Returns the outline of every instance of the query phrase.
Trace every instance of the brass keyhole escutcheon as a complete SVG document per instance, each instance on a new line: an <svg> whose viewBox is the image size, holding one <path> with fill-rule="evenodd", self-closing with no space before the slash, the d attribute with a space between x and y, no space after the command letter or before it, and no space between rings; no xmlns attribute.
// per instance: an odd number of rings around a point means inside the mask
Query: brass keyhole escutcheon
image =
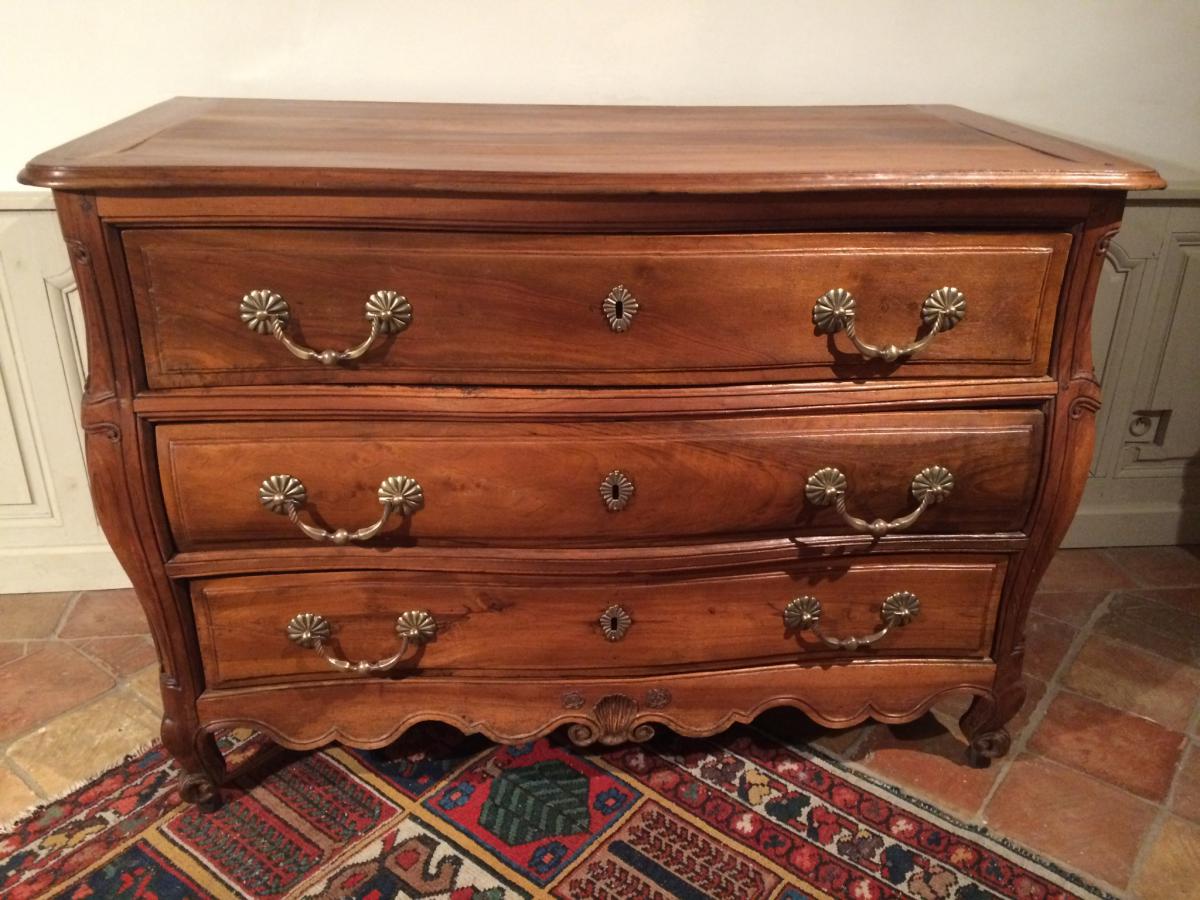
<svg viewBox="0 0 1200 900"><path fill-rule="evenodd" d="M632 619L628 612L618 605L613 605L606 609L599 618L600 629L608 641L615 642L624 637L632 624Z"/></svg>
<svg viewBox="0 0 1200 900"><path fill-rule="evenodd" d="M640 305L636 298L622 285L617 285L611 289L602 304L602 310L613 332L620 333L628 331L631 326L633 318L639 311Z"/></svg>
<svg viewBox="0 0 1200 900"><path fill-rule="evenodd" d="M614 512L624 509L628 504L634 492L634 484L628 476L619 470L614 470L604 477L600 484L600 496L607 509Z"/></svg>

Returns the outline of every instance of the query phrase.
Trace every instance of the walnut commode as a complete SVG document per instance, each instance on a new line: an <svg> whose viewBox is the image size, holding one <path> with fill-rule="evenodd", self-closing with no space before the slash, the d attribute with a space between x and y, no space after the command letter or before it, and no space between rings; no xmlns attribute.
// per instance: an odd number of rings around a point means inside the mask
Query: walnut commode
<svg viewBox="0 0 1200 900"><path fill-rule="evenodd" d="M975 696L962 724L976 765L1007 752L1005 724L1022 705L1023 628L1030 599L1076 508L1088 470L1098 398L1090 356L1089 313L1106 246L1118 226L1126 191L1163 186L1151 169L954 107L631 108L370 104L176 98L34 159L21 178L53 189L85 313L90 374L82 412L97 513L145 608L162 662L163 740L183 768L183 796L211 806L224 772L213 731L248 724L291 748L386 745L412 724L431 719L513 743L563 727L576 744L645 740L660 724L686 735L706 735L788 705L829 726L912 720L951 691Z"/></svg>

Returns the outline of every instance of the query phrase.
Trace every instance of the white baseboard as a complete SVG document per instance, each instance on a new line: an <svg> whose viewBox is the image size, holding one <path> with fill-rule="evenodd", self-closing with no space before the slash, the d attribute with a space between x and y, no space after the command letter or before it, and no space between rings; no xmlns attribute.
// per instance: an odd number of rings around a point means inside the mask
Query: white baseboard
<svg viewBox="0 0 1200 900"><path fill-rule="evenodd" d="M1156 546L1200 543L1200 508L1171 505L1158 505L1146 507L1124 506L1083 508L1079 511L1061 546L1074 548L1116 546Z"/></svg>
<svg viewBox="0 0 1200 900"><path fill-rule="evenodd" d="M129 587L131 583L107 544L34 548L6 548L0 551L0 593L29 593L59 591L93 590Z"/></svg>

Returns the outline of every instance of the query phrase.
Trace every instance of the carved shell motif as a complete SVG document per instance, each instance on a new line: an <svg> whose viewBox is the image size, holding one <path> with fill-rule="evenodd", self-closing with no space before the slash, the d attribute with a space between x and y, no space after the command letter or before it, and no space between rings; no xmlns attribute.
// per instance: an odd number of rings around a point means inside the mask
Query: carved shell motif
<svg viewBox="0 0 1200 900"><path fill-rule="evenodd" d="M378 499L382 505L391 507L399 511L402 516L408 516L423 507L424 503L423 487L413 478L401 475L388 477L381 483L377 493Z"/></svg>
<svg viewBox="0 0 1200 900"><path fill-rule="evenodd" d="M577 745L586 746L597 742L606 746L614 746L628 741L641 742L648 740L654 735L654 726L645 722L634 725L639 703L623 693L604 696L592 709L593 721L572 724L568 730L568 738Z"/></svg>
<svg viewBox="0 0 1200 900"><path fill-rule="evenodd" d="M242 299L239 308L241 320L252 330L260 334L271 333L273 322L277 320L282 323L286 323L289 317L289 305L280 295L269 289L250 290Z"/></svg>
<svg viewBox="0 0 1200 900"><path fill-rule="evenodd" d="M302 482L296 477L285 474L277 474L269 477L261 483L259 491L259 502L270 512L281 515L287 514L290 508L297 508L307 502L306 490Z"/></svg>
<svg viewBox="0 0 1200 900"><path fill-rule="evenodd" d="M383 333L397 333L407 328L413 317L412 305L406 298L395 291L381 290L372 293L366 303L365 315L368 320L379 323L379 330Z"/></svg>

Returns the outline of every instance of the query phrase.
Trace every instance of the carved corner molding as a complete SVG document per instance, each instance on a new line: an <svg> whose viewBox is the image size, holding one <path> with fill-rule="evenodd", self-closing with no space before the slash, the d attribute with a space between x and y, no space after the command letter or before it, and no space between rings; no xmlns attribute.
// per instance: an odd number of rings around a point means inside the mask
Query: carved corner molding
<svg viewBox="0 0 1200 900"><path fill-rule="evenodd" d="M1070 419L1077 420L1088 414L1095 415L1101 407L1101 402L1098 393L1098 388L1093 392L1085 393L1073 399L1068 408L1068 415Z"/></svg>
<svg viewBox="0 0 1200 900"><path fill-rule="evenodd" d="M65 241L69 254L74 261L80 265L91 266L91 259L89 251L85 242L72 238L66 238Z"/></svg>
<svg viewBox="0 0 1200 900"><path fill-rule="evenodd" d="M104 437L113 443L119 443L121 440L121 432L119 427L116 423L105 421L91 422L85 425L83 429L86 434L96 434Z"/></svg>
<svg viewBox="0 0 1200 900"><path fill-rule="evenodd" d="M1110 246L1119 233L1119 227L1104 232L1099 238L1096 244L1095 255L1099 257L1105 257L1109 252Z"/></svg>
<svg viewBox="0 0 1200 900"><path fill-rule="evenodd" d="M85 324L82 360L86 359L87 371L80 373L83 378L83 404L101 402L115 396L115 362L108 344L108 326L100 312L100 291L96 269L86 242L67 236L65 242L71 263L75 289L78 294L83 319ZM84 209L90 204L83 204Z"/></svg>

